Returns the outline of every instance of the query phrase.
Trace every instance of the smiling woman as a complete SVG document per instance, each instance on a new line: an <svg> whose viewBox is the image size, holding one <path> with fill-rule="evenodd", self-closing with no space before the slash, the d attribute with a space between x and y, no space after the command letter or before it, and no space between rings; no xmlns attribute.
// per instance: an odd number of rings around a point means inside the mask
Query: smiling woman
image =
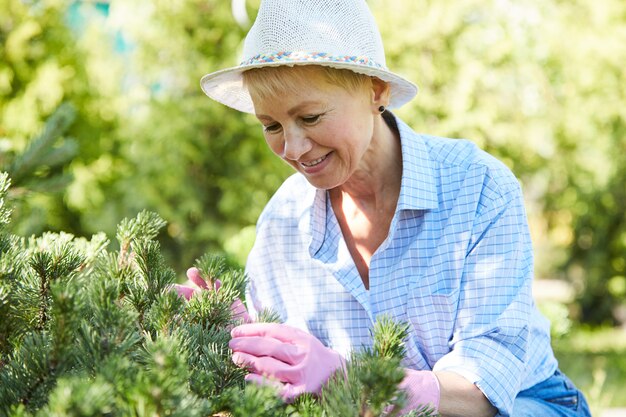
<svg viewBox="0 0 626 417"><path fill-rule="evenodd" d="M345 87L331 83L333 78L345 80L350 78L335 74L332 78L327 75L342 71L329 68L324 69L316 66L295 67L288 71L271 68L264 69L266 74L276 72L280 80L284 80L283 88L276 85L269 87L278 94L257 94L257 85L261 89L263 84L255 80L248 82L257 117L264 126L264 136L272 151L301 173L317 188L330 189L346 185L357 170L365 171L365 166L377 161L376 167L382 172L370 172L380 181L388 184L399 183L400 171L397 157L392 157L387 160L396 167L397 178L388 178L392 171L382 170L383 150L396 150L399 156L399 146L380 116L378 108L388 104L389 87L385 84L367 77L367 83L360 76L350 77L352 85ZM354 123L345 123L349 119Z"/></svg>
<svg viewBox="0 0 626 417"><path fill-rule="evenodd" d="M558 369L550 344L549 323L540 315L532 300L533 257L522 194L516 178L503 164L467 141L418 134L387 109L399 107L413 98L418 89L409 81L387 69L383 46L374 19L363 0L262 0L257 18L246 39L241 65L205 75L200 82L204 91L212 98L235 109L255 114L263 126L265 140L274 153L298 171L278 189L258 220L256 240L245 267L248 275L247 304L252 319L267 307L280 315L282 324L249 323L233 329L231 345L234 362L251 370L247 380L262 384L270 378L289 402L304 392L319 394L331 375L342 368L354 350L373 345L371 328L382 314L409 324L402 388L408 395L407 412L429 403L443 416L589 416L585 398Z"/></svg>

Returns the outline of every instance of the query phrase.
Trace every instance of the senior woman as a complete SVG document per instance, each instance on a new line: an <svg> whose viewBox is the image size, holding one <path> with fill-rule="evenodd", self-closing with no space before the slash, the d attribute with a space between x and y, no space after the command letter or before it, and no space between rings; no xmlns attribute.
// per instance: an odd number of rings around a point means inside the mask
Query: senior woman
<svg viewBox="0 0 626 417"><path fill-rule="evenodd" d="M262 384L267 378L279 383L282 396L289 400L304 392L318 393L331 374L343 366L351 351L372 344L370 330L378 315L385 314L410 324L403 388L409 395L409 408L431 403L442 416L589 416L584 397L559 370L549 342L549 323L538 313L532 299L533 256L520 186L507 167L469 142L418 134L388 110L412 100L418 89L410 82L387 69L382 42L374 20L364 0L262 0L256 21L246 38L241 65L205 75L200 83L206 95L235 109L257 115L269 148L297 171L276 192L258 220L256 240L245 267L248 275L247 304L251 318L267 307L279 313L284 324L247 323L232 329L233 360L252 369L248 379ZM189 272L192 281L200 281L197 269Z"/></svg>

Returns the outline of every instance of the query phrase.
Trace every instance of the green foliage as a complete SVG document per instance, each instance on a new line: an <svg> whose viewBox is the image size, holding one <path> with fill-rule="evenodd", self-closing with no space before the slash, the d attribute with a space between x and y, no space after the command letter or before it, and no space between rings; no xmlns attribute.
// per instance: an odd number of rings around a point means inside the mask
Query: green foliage
<svg viewBox="0 0 626 417"><path fill-rule="evenodd" d="M0 171L11 171L16 187L14 191L22 200L15 210L20 213L12 226L13 231L22 235L39 234L47 230L62 230L80 235L88 235L99 228L89 230L81 225L74 207L67 204L77 181L84 181L92 177L81 168L89 166L100 167L97 184L103 183L117 175L117 166L102 167L104 161L118 161L115 133L117 122L109 110L120 106L120 84L109 42L103 36L99 39L77 38L66 24L69 2L54 0L27 2L16 0L0 0L0 109ZM92 193L83 194L83 198L91 198ZM74 139L65 139L61 134ZM44 124L54 114L52 120Z"/></svg>
<svg viewBox="0 0 626 417"><path fill-rule="evenodd" d="M620 408L626 407L626 354L626 333L621 329L605 327L574 326L570 332L554 341L554 349L561 369L583 390L590 404L592 415L601 415L606 407Z"/></svg>
<svg viewBox="0 0 626 417"><path fill-rule="evenodd" d="M98 234L90 242L65 234L48 234L27 240L11 239L16 246L3 254L3 266L14 264L13 270L2 269L2 339L0 365L0 408L2 415L10 412L67 415L126 414L149 415L175 411L176 415L207 415L207 403L191 391L186 383L192 372L207 372L202 362L191 368L199 360L187 352L188 346L197 348L198 339L206 341L212 333L204 334L204 329L181 325L187 305L169 287L174 280L174 273L166 266L154 239L164 221L152 213L141 213L134 219L121 222L118 235L125 252L107 253L105 240ZM209 313L206 326L224 328L233 323L230 315ZM242 382L244 377L240 371L229 376L223 373L207 378L219 387L235 378ZM222 336L211 344L227 349L228 338ZM7 258L18 251L26 254L16 264ZM211 305L216 309L229 312L228 307ZM4 198L7 191L4 185L0 198ZM106 397L90 401L105 392ZM4 175L0 178L5 184L8 178Z"/></svg>
<svg viewBox="0 0 626 417"><path fill-rule="evenodd" d="M376 324L373 334L375 347L372 351L356 352L346 371L340 370L319 399L308 395L292 404L284 404L274 388L243 384L246 370L234 365L228 345L231 329L236 323L231 310L232 301L241 296L245 280L243 272L229 267L222 257L206 254L196 264L210 280L224 282L218 290L201 291L187 302L172 289L176 276L165 262L156 238L166 222L159 216L145 211L120 223L117 233L119 250L110 253L104 234L95 235L90 241L65 233L49 233L26 240L13 237L6 231L9 209L4 205L9 181L4 173L0 177L0 238L7 242L0 265L0 415L45 416L137 415L204 416L227 412L234 416L320 416L353 415L366 416L397 415L405 398L396 388L405 375L400 365L407 328L384 317ZM265 312L261 317L277 320L271 312ZM432 414L410 414L426 417Z"/></svg>
<svg viewBox="0 0 626 417"><path fill-rule="evenodd" d="M243 391L237 390L229 390L220 398L216 402L217 408L225 410L234 417L286 417L287 415L284 404L276 394L275 390L267 386L258 386L250 384L245 387Z"/></svg>
<svg viewBox="0 0 626 417"><path fill-rule="evenodd" d="M622 324L626 319L619 311L625 309L626 290L626 219L623 209L626 205L626 167L621 163L615 168L615 173L604 188L583 193L581 200L585 202L586 209L574 221L573 228L577 241L571 248L569 258L564 265L574 278L580 289L578 300L581 307L581 314L583 321L593 324ZM626 140L622 140L623 143L612 151L618 154L626 153ZM626 138L626 122L622 121L620 137Z"/></svg>
<svg viewBox="0 0 626 417"><path fill-rule="evenodd" d="M626 173L622 159L626 148L626 103L624 62L626 55L626 3L620 0L603 0L591 3L583 0L562 1L486 2L477 0L403 1L391 7L386 1L374 0L369 3L380 25L390 67L416 82L421 90L416 99L397 112L419 131L443 136L468 138L504 161L522 181L537 261L537 274L544 278L563 278L575 284L581 314L575 318L591 323L617 323L624 304L622 277L626 277L625 249L626 219L624 212ZM609 291L609 282L617 283L615 291Z"/></svg>
<svg viewBox="0 0 626 417"><path fill-rule="evenodd" d="M0 154L0 169L5 169L12 179L11 198L15 203L19 203L16 208L16 213L20 216L30 212L33 208L32 202L34 196L53 193L57 195L65 189L72 180L72 175L66 169L71 160L79 153L76 141L63 136L75 119L75 110L71 105L64 103L59 106L46 122L41 133L30 140L27 144L25 149L19 152L13 150Z"/></svg>
<svg viewBox="0 0 626 417"><path fill-rule="evenodd" d="M131 242L140 239L151 240L155 238L160 230L166 225L166 222L155 213L143 211L134 219L124 219L119 225L117 231L117 239L120 241L121 247L127 250Z"/></svg>
<svg viewBox="0 0 626 417"><path fill-rule="evenodd" d="M77 155L78 151L76 140L62 138L64 134L75 119L75 110L69 104L65 103L59 106L46 122L43 130L40 135L31 140L24 151L19 154L3 156L1 162L8 165L7 171L12 179L13 185L12 190L19 193L21 188L29 191L60 190L66 187L71 179L68 174L58 173L59 169L68 164L71 159Z"/></svg>
<svg viewBox="0 0 626 417"><path fill-rule="evenodd" d="M0 172L0 254L6 253L11 247L11 243L6 233L2 233L9 223L10 219L11 211L7 206L6 208L4 199L7 194L10 184L10 180L7 172Z"/></svg>
<svg viewBox="0 0 626 417"><path fill-rule="evenodd" d="M404 357L406 353L404 345L404 341L408 338L409 332L409 325L406 323L400 323L394 322L392 318L386 315L378 316L373 329L373 351L374 355L389 359L400 359Z"/></svg>
<svg viewBox="0 0 626 417"><path fill-rule="evenodd" d="M5 227L10 221L10 216L11 212L10 208L6 207L4 200L7 193L11 183L9 176L7 172L0 172L0 227Z"/></svg>
<svg viewBox="0 0 626 417"><path fill-rule="evenodd" d="M46 230L61 230L84 236L103 231L108 235L113 234L119 219L145 209L160 213L170 224L160 238L166 258L181 271L207 250L223 252L226 241L244 227L254 224L264 204L289 171L288 167L272 156L252 118L232 112L208 100L199 89L198 80L204 73L234 61L245 30L234 24L229 3L218 1L189 1L173 4L164 1L110 2L106 3L72 2L49 0L38 2L38 10L19 0L0 0L3 61L9 65L0 71L0 145L7 154L20 154L43 125L43 121L63 102L70 102L76 110L76 117L66 133L73 138L71 149L79 151L68 166L63 166L57 189L71 178L71 184L55 195L38 180L29 184L46 194L29 188L13 231L22 235L38 234ZM239 239L234 250L241 265L251 239ZM77 21L78 28L70 31L66 22ZM123 39L128 47L120 49L115 42ZM0 169L9 170L8 163L0 161Z"/></svg>
<svg viewBox="0 0 626 417"><path fill-rule="evenodd" d="M397 388L404 377L404 372L400 364L405 355L405 349L404 344L407 337L409 328L407 324L394 322L389 316L383 315L377 318L372 331L372 336L374 340L373 348L355 352L347 366L346 375L339 373L327 384L322 393L322 409L329 415L380 416L378 415L395 416L399 415L406 400L406 394ZM402 415L427 417L437 415L426 406Z"/></svg>
<svg viewBox="0 0 626 417"><path fill-rule="evenodd" d="M0 0L0 169L13 171L21 200L12 232L26 236L53 229L84 237L100 231L113 236L118 220L145 209L160 213L169 223L159 240L164 258L180 272L207 251L230 254L242 264L254 236L254 224L267 200L291 170L267 149L255 119L208 100L199 89L198 80L206 72L236 64L246 30L234 21L229 2L213 0L137 1L83 2ZM626 4L622 0L493 2L473 0L400 0L391 7L386 1L369 1L385 41L388 66L420 85L418 98L397 113L418 130L444 136L468 138L506 162L523 183L536 253L538 276L567 279L576 285L581 320L591 323L619 323L626 285L624 201L626 126L623 61L626 38ZM48 129L43 122L65 103L74 109L73 121L60 130ZM67 15L78 9L83 17L80 30L69 30ZM253 18L258 1L246 2ZM120 49L115 42L121 38L126 46Z"/></svg>
<svg viewBox="0 0 626 417"><path fill-rule="evenodd" d="M541 312L551 323L551 336L553 340L559 339L567 335L572 328L572 320L571 320L568 307L563 303L555 301L543 301L538 303L538 307Z"/></svg>

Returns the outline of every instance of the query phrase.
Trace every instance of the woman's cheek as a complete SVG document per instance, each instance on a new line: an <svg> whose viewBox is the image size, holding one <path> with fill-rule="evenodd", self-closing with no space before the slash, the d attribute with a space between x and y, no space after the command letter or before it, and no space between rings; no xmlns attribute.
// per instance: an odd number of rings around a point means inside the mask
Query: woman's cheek
<svg viewBox="0 0 626 417"><path fill-rule="evenodd" d="M284 142L279 138L273 138L266 136L266 142L273 153L282 158L282 157L284 153Z"/></svg>

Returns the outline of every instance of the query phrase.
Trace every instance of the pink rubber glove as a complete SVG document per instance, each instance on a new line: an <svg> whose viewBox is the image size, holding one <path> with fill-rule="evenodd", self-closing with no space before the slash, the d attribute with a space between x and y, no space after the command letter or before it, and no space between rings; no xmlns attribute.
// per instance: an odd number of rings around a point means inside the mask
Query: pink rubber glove
<svg viewBox="0 0 626 417"><path fill-rule="evenodd" d="M246 380L261 384L268 384L276 386L278 381L280 395L288 402L305 392L319 394L323 386L337 369L345 368L345 362L341 355L325 346L315 337L299 329L284 324L268 323L242 324L232 329L231 334L232 338L229 345L233 352L232 360L237 364L250 367L251 373L246 376Z"/></svg>
<svg viewBox="0 0 626 417"><path fill-rule="evenodd" d="M403 390L408 394L407 403L403 409L401 415L425 405L433 407L435 412L439 410L440 394L440 388L438 380L433 371L420 371L409 369L405 369L405 377L398 387Z"/></svg>
<svg viewBox="0 0 626 417"><path fill-rule="evenodd" d="M201 276L200 272L197 268L193 267L188 269L186 274L189 280L199 288L195 288L191 286L185 285L174 284L174 288L178 294L188 300L197 292L201 290L210 290L210 286ZM241 320L245 323L252 322L245 306L238 298L231 304L231 311L235 320ZM218 291L221 285L220 280L216 280L212 285L214 290Z"/></svg>

